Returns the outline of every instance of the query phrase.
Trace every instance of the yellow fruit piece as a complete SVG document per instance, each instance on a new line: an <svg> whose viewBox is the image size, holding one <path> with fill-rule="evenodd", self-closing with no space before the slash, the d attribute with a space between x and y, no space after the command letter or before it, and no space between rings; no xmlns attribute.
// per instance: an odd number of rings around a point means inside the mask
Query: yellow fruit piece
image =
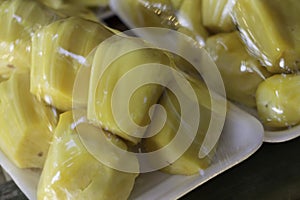
<svg viewBox="0 0 300 200"><path fill-rule="evenodd" d="M99 22L99 20L95 13L91 10L87 8L80 5L74 4L62 4L55 10L62 14L63 15L65 15L67 17L73 17L71 16L81 17L85 19L97 22Z"/></svg>
<svg viewBox="0 0 300 200"><path fill-rule="evenodd" d="M53 23L36 32L33 37L32 48L31 90L38 98L43 100L59 109L64 111L72 109L72 94L74 81L79 68L85 63L87 55L101 42L112 35L114 34L101 24L75 17L72 17L60 20Z"/></svg>
<svg viewBox="0 0 300 200"><path fill-rule="evenodd" d="M233 15L244 40L252 54L253 54L259 58L271 73L298 71L300 66L300 28L299 24L300 18L299 12L300 8L300 1L296 0L288 0L284 1L278 0L238 0L233 10Z"/></svg>
<svg viewBox="0 0 300 200"><path fill-rule="evenodd" d="M57 118L55 110L50 107L45 105L36 99L29 91L29 73L27 70L23 72L15 71L9 80L5 81L0 84L0 127L1 125L0 134L0 148L15 165L21 168L42 168L47 155L48 149L53 136L52 132L56 125Z"/></svg>
<svg viewBox="0 0 300 200"><path fill-rule="evenodd" d="M213 157L215 148L205 157L200 159L199 156L200 148L206 136L211 117L212 112L219 112L217 111L212 111L211 104L210 95L206 86L201 80L191 79L189 81L197 97L197 102L194 102L199 105L200 115L200 121L196 122L199 126L196 135L188 149L184 152L182 156L161 171L172 174L189 175L198 174L202 170L206 169L210 165L212 157ZM168 154L157 154L157 159L163 159L167 161L175 157L175 155L181 147L183 140L171 149L167 146L177 136L180 124L185 128L184 137L191 137L189 130L193 122L183 120L181 112L182 106L188 106L186 105L180 105L176 96L171 92L168 89L164 94L159 103L165 110L167 115L167 119L162 129L154 136L143 140L142 143L146 152L153 152L163 148L168 148ZM193 105L188 108L193 112L195 108ZM152 123L150 130L158 124ZM153 118L157 118L161 117L156 114ZM185 98L189 98L188 93Z"/></svg>
<svg viewBox="0 0 300 200"><path fill-rule="evenodd" d="M176 8L176 10L180 8L181 5L184 0L170 0L174 8L175 10Z"/></svg>
<svg viewBox="0 0 300 200"><path fill-rule="evenodd" d="M202 24L201 7L201 0L187 0L183 1L179 0L142 0L144 1L136 0L129 0L127 1L120 1L120 5L118 5L123 12L123 18L127 18L126 22L132 27L155 27L166 28L178 31L182 33L186 34L196 40L202 46L204 46L206 37L209 35ZM132 10L136 10L136 12L132 12Z"/></svg>
<svg viewBox="0 0 300 200"><path fill-rule="evenodd" d="M0 63L0 78L1 76L3 80L6 79L8 79L11 75L16 69L15 66L8 64L7 65L4 61L4 63Z"/></svg>
<svg viewBox="0 0 300 200"><path fill-rule="evenodd" d="M138 27L161 27L165 28L176 29L178 25L179 25L175 14L175 10L170 0L147 0L143 1L137 0L129 0L127 1L120 1L120 6L125 13L128 18L134 23L133 26ZM133 9L136 12L132 12Z"/></svg>
<svg viewBox="0 0 300 200"><path fill-rule="evenodd" d="M1 29L0 36L0 58L1 62L20 68L30 68L31 64L31 38L34 32L41 27L50 23L58 19L58 17L56 13L42 4L36 1L32 0L10 0L8 1L3 1L0 5L0 25Z"/></svg>
<svg viewBox="0 0 300 200"><path fill-rule="evenodd" d="M256 94L257 102L257 107L260 118L265 126L273 128L281 128L286 127L293 126L300 123L300 111L299 107L300 95L300 75L274 75L265 81L261 83L258 89Z"/></svg>
<svg viewBox="0 0 300 200"><path fill-rule="evenodd" d="M256 106L256 101L255 96L258 85L266 79L270 75L266 69L261 66L260 62L253 57L249 55L244 45L239 36L238 32L233 32L231 33L224 33L215 35L208 38L206 44L206 48L211 57L217 65L223 79L228 98L234 101L247 106L254 107Z"/></svg>
<svg viewBox="0 0 300 200"><path fill-rule="evenodd" d="M231 14L233 7L235 3L235 0L202 0L202 9L203 25L210 31L214 33L225 32L229 32L235 30L235 26L232 19Z"/></svg>
<svg viewBox="0 0 300 200"><path fill-rule="evenodd" d="M37 0L40 2L44 4L49 7L56 9L63 5L64 0Z"/></svg>
<svg viewBox="0 0 300 200"><path fill-rule="evenodd" d="M102 6L102 7L110 5L109 4L109 0L65 0L65 1L70 3L73 4L77 4L85 6L93 6L95 7Z"/></svg>
<svg viewBox="0 0 300 200"><path fill-rule="evenodd" d="M151 106L157 102L163 91L163 87L155 84L135 85L141 82L147 77L156 80L167 81L166 78L161 76L160 71L155 70L149 72L149 66L144 68L138 73L130 72L130 70L136 69L142 65L152 63L153 66L160 64L168 66L171 64L169 58L162 50L153 49L141 39L115 36L114 39L100 44L95 53L92 66L88 102L88 118L96 124L101 126L106 130L134 143L138 143L140 139L132 135L142 137L143 133L134 128L129 132L124 131L118 126L123 126L128 127L128 120L132 119L134 123L140 126L146 126L149 122L148 112ZM115 87L122 77L129 74L133 77L119 85L118 92L115 92ZM123 115L122 119L116 120L113 114L113 109L116 106L124 111L118 110L117 116ZM129 88L133 85L138 86L138 90L132 93ZM116 103L112 107L112 100ZM129 53L122 53L129 50ZM113 95L117 94L118 99ZM131 95L129 100L127 95ZM139 49L133 51L131 49ZM127 116L127 111L129 111Z"/></svg>
<svg viewBox="0 0 300 200"><path fill-rule="evenodd" d="M80 200L93 199L106 200L117 199L124 200L128 198L134 185L135 179L138 174L128 173L123 172L112 169L106 166L97 160L86 149L83 145L76 130L72 112L66 112L60 116L60 119L57 127L55 133L41 177L38 188L38 200L59 199L72 199ZM111 135L106 137L107 142L126 149L126 145L119 139ZM114 160L123 159L113 157L110 159Z"/></svg>
<svg viewBox="0 0 300 200"><path fill-rule="evenodd" d="M181 26L182 27L186 28L192 32L192 34L188 34L189 36L194 37L195 37L196 41L198 41L201 46L204 46L206 38L208 37L208 33L204 27L202 21L202 13L201 15L202 9L202 0L184 0L181 5L179 10L177 11L177 15L178 21Z"/></svg>

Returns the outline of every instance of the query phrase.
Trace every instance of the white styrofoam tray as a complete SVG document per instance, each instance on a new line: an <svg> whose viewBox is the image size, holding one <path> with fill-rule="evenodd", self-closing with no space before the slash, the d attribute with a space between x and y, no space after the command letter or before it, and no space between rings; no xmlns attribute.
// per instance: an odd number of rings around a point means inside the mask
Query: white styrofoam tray
<svg viewBox="0 0 300 200"><path fill-rule="evenodd" d="M130 199L149 199L153 200L158 199L176 199L187 193L230 168L245 160L259 149L263 142L263 128L257 119L233 105L231 103L228 110L224 129L222 133L211 166L198 175L192 176L187 176L169 175L159 172L154 172L140 175L137 180L133 191L131 195ZM37 187L40 175L40 171L25 169L19 169L10 162L4 154L0 150L0 164L8 173L29 199L34 200L36 199L36 195Z"/></svg>

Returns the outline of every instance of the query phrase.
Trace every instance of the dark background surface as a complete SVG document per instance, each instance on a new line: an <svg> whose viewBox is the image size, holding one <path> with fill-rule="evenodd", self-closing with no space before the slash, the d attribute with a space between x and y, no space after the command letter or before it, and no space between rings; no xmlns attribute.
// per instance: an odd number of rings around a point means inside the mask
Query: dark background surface
<svg viewBox="0 0 300 200"><path fill-rule="evenodd" d="M264 144L260 150L247 160L204 184L182 198L180 200L191 200L195 199L210 200L233 200L237 199L250 200L296 200L300 199L300 138L299 138L289 142L278 144ZM26 199L24 196L12 181L4 184L0 185L0 200L9 200L14 199L19 200Z"/></svg>
<svg viewBox="0 0 300 200"><path fill-rule="evenodd" d="M216 200L238 200L242 199L245 200L249 199L254 200L296 200L300 199L300 138L289 142L278 144L264 144L260 150L247 160L235 167L229 170L215 178L183 197L182 200L193 199Z"/></svg>

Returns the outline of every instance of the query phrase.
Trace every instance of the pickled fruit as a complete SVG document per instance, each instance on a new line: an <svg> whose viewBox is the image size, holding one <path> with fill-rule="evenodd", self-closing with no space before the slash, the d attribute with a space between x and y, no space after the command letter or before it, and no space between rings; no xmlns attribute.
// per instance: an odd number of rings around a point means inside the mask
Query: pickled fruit
<svg viewBox="0 0 300 200"><path fill-rule="evenodd" d="M300 18L299 12L300 8L300 1L296 0L288 0L284 1L278 0L245 0L241 1L238 1L234 7L233 14L244 40L252 54L255 54L271 73L298 71L300 67L300 40L299 36L300 32L300 28L299 24Z"/></svg>
<svg viewBox="0 0 300 200"><path fill-rule="evenodd" d="M95 199L107 200L114 199L127 199L133 187L135 179L138 174L128 173L123 172L112 169L106 166L94 158L84 147L74 126L73 116L72 112L66 112L60 116L60 119L57 128L55 129L55 133L41 177L38 188L38 200L55 199L72 199L76 200ZM119 139L111 135L106 137L107 141L122 148L126 148L126 145ZM110 159L123 159L113 157Z"/></svg>
<svg viewBox="0 0 300 200"><path fill-rule="evenodd" d="M235 3L235 0L202 0L202 11L203 25L211 32L216 33L225 32L229 32L235 30L235 26L232 19L231 14L233 7Z"/></svg>
<svg viewBox="0 0 300 200"><path fill-rule="evenodd" d="M5 80L3 79L8 79L15 70L16 70L15 66L8 64L3 63L1 64L0 65L0 77L4 78L2 79Z"/></svg>
<svg viewBox="0 0 300 200"><path fill-rule="evenodd" d="M47 155L48 149L53 136L53 131L56 125L57 118L55 110L45 105L39 101L30 93L29 88L30 81L29 80L29 73L26 69L24 72L16 71L12 74L11 78L7 81L1 82L0 87L0 122L1 126L0 133L0 148L15 165L21 168L42 168Z"/></svg>
<svg viewBox="0 0 300 200"><path fill-rule="evenodd" d="M66 4L62 4L64 5L60 5L56 10L62 15L66 17L73 17L71 16L81 17L85 19L97 22L99 22L99 20L94 12L93 13L90 9L80 6L81 5Z"/></svg>
<svg viewBox="0 0 300 200"><path fill-rule="evenodd" d="M42 4L36 1L32 0L11 0L7 1L3 1L0 5L0 25L1 29L0 36L0 57L1 63L5 63L20 68L30 68L31 64L31 37L34 32L41 27L50 23L58 19L58 17L56 13Z"/></svg>
<svg viewBox="0 0 300 200"><path fill-rule="evenodd" d="M186 28L191 31L192 34L188 34L188 32L184 32L188 35L194 38L203 46L204 46L206 38L208 37L208 33L202 24L202 19L201 10L202 4L201 6L202 0L186 0L182 2L182 3L179 10L177 12L177 17L179 22L181 26L182 27Z"/></svg>
<svg viewBox="0 0 300 200"><path fill-rule="evenodd" d="M87 6L97 6L95 7L102 6L108 6L109 2L109 0L65 0L65 1L70 3L73 4L77 4Z"/></svg>
<svg viewBox="0 0 300 200"><path fill-rule="evenodd" d="M60 7L64 4L64 1L62 0L37 0L49 7L56 9Z"/></svg>
<svg viewBox="0 0 300 200"><path fill-rule="evenodd" d="M33 35L32 54L31 85L31 92L41 99L61 110L70 110L72 107L72 94L73 86L77 71L85 62L85 57L89 54L91 50L104 40L114 34L102 25L94 22L75 17L72 17L60 20L42 28Z"/></svg>
<svg viewBox="0 0 300 200"><path fill-rule="evenodd" d="M119 10L120 8L123 12L124 17L128 19L124 21L127 22L130 27L157 27L166 28L178 31L182 33L186 34L194 39L203 47L205 43L205 40L208 35L208 33L202 24L201 10L201 0L189 0L185 1L177 0L147 0L143 1L135 0L129 0L127 1L120 1ZM132 10L137 10L137 12L132 12Z"/></svg>
<svg viewBox="0 0 300 200"><path fill-rule="evenodd" d="M219 34L209 37L206 44L206 48L211 57L215 62L222 76L224 82L227 95L229 99L234 101L251 107L255 107L256 103L256 99L255 98L258 85L266 79L270 75L266 69L261 66L260 62L248 54L246 48L242 42L237 31L232 33L225 33Z"/></svg>
<svg viewBox="0 0 300 200"><path fill-rule="evenodd" d="M170 0L174 8L175 10L176 8L176 10L180 8L181 5L184 0Z"/></svg>
<svg viewBox="0 0 300 200"><path fill-rule="evenodd" d="M199 105L200 113L200 119L197 133L191 145L180 158L162 170L167 173L173 174L190 175L198 174L202 170L206 169L210 164L212 158L214 154L214 149L204 158L199 158L199 154L200 148L203 142L207 132L212 112L217 112L211 110L211 105L210 96L207 88L203 82L195 79L191 79L190 83L196 95L198 100L197 104ZM168 117L162 130L154 136L143 140L143 146L146 152L153 152L165 147L171 142L178 133L179 125L183 125L186 131L184 137L190 137L189 133L189 129L191 125L191 121L181 121L181 106L173 93L167 90L164 94L159 103L163 106L166 111ZM163 159L165 159L167 163L170 157L171 159L180 147L178 146L173 146L174 148L169 150L167 154L163 154L159 155ZM191 110L196 109L191 104L190 108ZM156 126L156 124L152 122L151 126ZM153 116L156 118L159 116L155 115ZM189 98L188 96L185 98Z"/></svg>
<svg viewBox="0 0 300 200"><path fill-rule="evenodd" d="M129 19L134 22L134 26L139 27L162 27L166 28L177 29L178 23L177 18L175 14L175 10L176 11L172 5L171 0L148 0L144 1L136 0L130 0L126 1L120 1L120 5ZM132 10L137 10L137 12L132 12Z"/></svg>
<svg viewBox="0 0 300 200"><path fill-rule="evenodd" d="M132 73L132 78L119 85L118 92L114 92L116 86L122 77L130 73L131 70L136 69L144 64L154 63L153 66L161 64L169 66L170 62L169 58L162 50L153 49L146 43L140 39L115 36L114 39L100 44L95 53L92 66L90 84L88 102L88 118L96 124L113 133L136 144L143 133L138 131L138 129L133 129L128 133L120 128L121 125L127 126L131 122L127 123L128 117L132 119L134 123L140 126L146 126L149 122L148 112L151 106L157 102L163 91L163 87L155 84L139 85L140 86L136 92L130 94L129 86L143 81L146 77L153 78L153 80L159 79L165 81L165 77L162 77L160 71L156 70L150 72L145 68L138 73ZM118 110L118 114L124 114L123 118L116 122L113 112L112 100L114 100L116 106L126 112L125 108L129 108L129 115ZM121 53L134 48L139 49L125 54ZM118 94L118 99L114 98L112 94ZM127 94L131 97L129 101ZM116 54L119 57L115 58ZM112 61L112 63L105 63Z"/></svg>
<svg viewBox="0 0 300 200"><path fill-rule="evenodd" d="M265 81L261 83L257 91L257 107L260 118L265 126L273 128L280 128L292 126L296 125L300 123L300 112L299 108L300 94L299 88L300 82L300 76L295 74L293 75L275 75L271 77Z"/></svg>

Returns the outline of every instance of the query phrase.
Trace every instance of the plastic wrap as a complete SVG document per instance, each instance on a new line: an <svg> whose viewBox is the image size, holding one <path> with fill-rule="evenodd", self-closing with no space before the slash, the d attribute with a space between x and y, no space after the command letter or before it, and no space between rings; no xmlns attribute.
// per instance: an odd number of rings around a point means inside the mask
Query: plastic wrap
<svg viewBox="0 0 300 200"><path fill-rule="evenodd" d="M0 162L30 199L159 199L164 198L175 199L249 157L262 145L263 129L260 123L254 118L231 104L221 95L216 93L212 88L224 91L224 87L220 82L220 77L215 64L202 47L205 39L209 34L200 23L203 18L196 13L201 7L201 1L174 1L153 4L149 9L156 12L153 23L163 22L163 26L174 29L173 32L165 29L155 33L155 37L145 38L130 37L112 30L98 23L58 11L59 1L54 2L54 10L34 1L25 0L29 4L37 4L54 16L49 23L28 26L31 32L25 36L26 44L30 46L28 66L23 66L27 69L27 74L17 74L22 79L26 79L26 83L16 80L15 68L4 73L9 79L0 82L0 106L4 102L0 122L10 126L3 129L6 134L0 134ZM21 158L26 165L31 159L34 164L20 166L7 149L17 147L11 142L17 142L22 139L20 148L16 150L17 159ZM190 42L174 30L188 34L197 40ZM185 52L176 50L177 45L188 48L191 43L191 49ZM3 88L13 87L13 94L7 96ZM28 28L23 28L16 40L21 40ZM12 12L10 21L16 22L15 16ZM181 37L180 44L174 41ZM182 54L181 58L176 57L176 53ZM55 123L59 114L59 125ZM17 0L9 2L22 4ZM173 46L168 44L169 40L173 41ZM154 13L150 12L146 16L150 17ZM6 0L1 6L9 4ZM198 66L193 70L188 68ZM42 168L38 170L32 168Z"/></svg>
<svg viewBox="0 0 300 200"><path fill-rule="evenodd" d="M263 120L267 127L284 128L284 127L293 126L299 123L300 121L298 106L298 101L300 96L299 85L300 79L299 75L293 74L288 75L275 75L263 82L259 87L257 91L258 112L259 112L262 120Z"/></svg>
<svg viewBox="0 0 300 200"><path fill-rule="evenodd" d="M222 33L209 37L206 43L206 48L208 52L217 65L219 70L222 75L223 80L225 85L228 98L233 101L247 106L255 108L256 106L256 92L258 85L271 75L260 63L257 59L254 58L249 55L239 36L238 32L233 32L231 33Z"/></svg>
<svg viewBox="0 0 300 200"><path fill-rule="evenodd" d="M269 71L273 73L292 72L298 71L299 67L300 48L299 47L300 42L299 35L299 22L300 18L298 12L300 8L300 3L296 0L283 1L277 0L274 1L270 0L258 1L238 1L233 11L233 16L240 31L242 37L251 53L260 59L260 60ZM251 12L251 15L247 14Z"/></svg>
<svg viewBox="0 0 300 200"><path fill-rule="evenodd" d="M239 1L231 0L214 1L210 0L194 1L185 0L181 1L162 1L132 0L128 2L117 0L111 0L111 6L117 14L130 28L134 28L146 26L165 27L173 29L186 34L192 38L199 33L194 29L191 22L197 23L198 27L202 27L208 34L201 41L197 40L198 44L206 48L210 55L217 65L222 75L226 89L228 98L256 117L261 120L265 127L265 141L272 142L280 142L292 139L300 135L297 126L300 122L287 123L279 128L275 123L270 123L266 118L261 110L257 112L256 105L264 101L270 100L271 110L278 110L284 111L277 106L271 106L281 101L282 97L278 96L269 99L265 96L256 93L257 88L269 77L275 74L284 74L297 73L300 55L299 50L298 24L299 18L297 13L300 5L299 1L291 0L286 2L280 1ZM177 47L183 51L188 51L188 47L182 46ZM136 8L137 12L130 12L130 7ZM161 23L150 23L154 18ZM290 104L294 104L294 98L289 98ZM182 31L181 27L188 28L188 32ZM182 11L187 11L187 7L191 9L186 15ZM260 99L256 100L256 95L260 95ZM269 120L275 116L269 116ZM195 14L198 17L196 22Z"/></svg>
<svg viewBox="0 0 300 200"><path fill-rule="evenodd" d="M260 123L254 118L245 112L230 104L227 114L227 120L213 158L209 167L205 170L201 172L201 175L185 176L169 175L158 171L141 175L136 179L134 187L129 199L176 199L182 196L188 192L201 185L230 168L236 165L246 159L258 150L262 144L263 136L263 129ZM6 170L21 189L26 194L29 199L33 200L37 200L37 190L40 179L41 173L39 170L24 169L17 168L0 150L0 160L2 167ZM79 151L74 149L77 153ZM67 148L61 148L65 150Z"/></svg>
<svg viewBox="0 0 300 200"><path fill-rule="evenodd" d="M101 42L113 34L113 33L102 25L98 23L93 22L76 17L71 17L65 19L59 20L49 25L42 28L35 33L32 38L32 55L31 78L31 92L41 99L63 111L70 110L72 107L72 94L74 82L78 69L84 64L85 58L90 52L94 48Z"/></svg>
<svg viewBox="0 0 300 200"><path fill-rule="evenodd" d="M0 11L0 24L1 28L0 39L0 55L1 67L30 68L31 62L31 37L34 32L42 26L50 23L56 20L58 17L56 13L50 9L38 2L29 0L15 0L13 1L5 1L1 2Z"/></svg>
<svg viewBox="0 0 300 200"><path fill-rule="evenodd" d="M125 173L108 167L97 160L89 153L81 142L80 138L77 132L77 126L84 126L85 135L86 134L91 131L95 131L102 135L96 128L91 127L85 122L74 121L73 114L72 112L66 112L60 116L60 120L54 134L54 136L41 177L38 188L37 195L39 200L54 199L101 199L105 200L112 199L127 199L129 196L134 185L135 179L138 175L137 173ZM113 135L108 133L105 137L107 142L112 143L121 148L126 149L127 147L125 143ZM123 158L115 156L110 157L111 160L118 160L115 162L123 162ZM112 153L102 152L104 154L112 155Z"/></svg>
<svg viewBox="0 0 300 200"><path fill-rule="evenodd" d="M0 122L1 126L0 135L1 138L0 143L0 148L12 161L15 165L21 168L42 168L44 164L52 137L53 131L56 125L57 119L57 115L56 110L39 101L31 94L29 89L30 79L28 70L17 70L12 75L9 80L1 83L0 88Z"/></svg>
<svg viewBox="0 0 300 200"><path fill-rule="evenodd" d="M201 23L202 19L202 15L198 12L201 10L201 0L187 1L178 1L162 0L164 1L155 0L151 1L147 0L143 1L135 0L131 0L127 1L118 1L114 3L123 10L123 14L128 15L123 18L126 23L132 27L161 27L179 31L188 35L195 39L199 45L203 46L208 35L208 33ZM132 12L132 9L138 11L136 12Z"/></svg>

